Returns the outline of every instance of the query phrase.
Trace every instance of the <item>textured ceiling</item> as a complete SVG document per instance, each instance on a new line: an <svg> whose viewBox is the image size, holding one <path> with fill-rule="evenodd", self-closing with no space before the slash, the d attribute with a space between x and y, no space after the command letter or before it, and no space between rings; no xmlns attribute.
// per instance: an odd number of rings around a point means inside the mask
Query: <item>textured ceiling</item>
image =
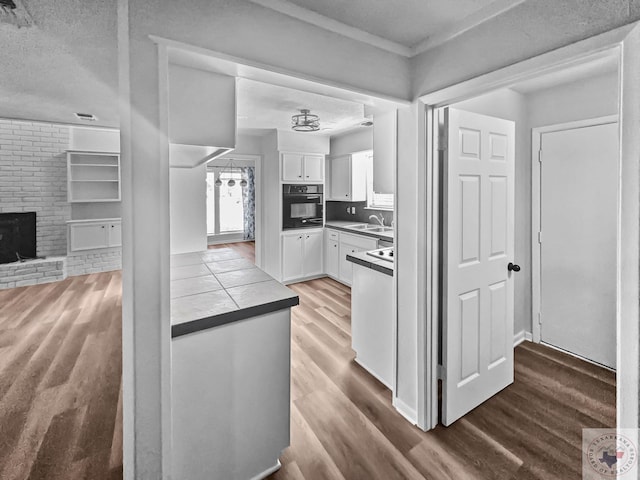
<svg viewBox="0 0 640 480"><path fill-rule="evenodd" d="M408 47L413 47L432 35L453 27L470 15L492 4L495 0L403 0L399 2L384 0L294 0L294 4L329 18Z"/></svg>
<svg viewBox="0 0 640 480"><path fill-rule="evenodd" d="M117 96L116 2L96 0L22 0L35 22L35 27L17 29L14 25L0 23L0 66L0 117L23 118L73 123L77 121L73 112L95 113L99 118L99 125L118 126Z"/></svg>
<svg viewBox="0 0 640 480"><path fill-rule="evenodd" d="M259 129L272 129L291 130L291 116L298 113L303 108L310 109L311 113L319 116L321 129L317 134L333 135L359 125L364 119L364 105L353 102L254 81L241 78L238 82L238 99L237 108L238 122L237 126L240 131Z"/></svg>

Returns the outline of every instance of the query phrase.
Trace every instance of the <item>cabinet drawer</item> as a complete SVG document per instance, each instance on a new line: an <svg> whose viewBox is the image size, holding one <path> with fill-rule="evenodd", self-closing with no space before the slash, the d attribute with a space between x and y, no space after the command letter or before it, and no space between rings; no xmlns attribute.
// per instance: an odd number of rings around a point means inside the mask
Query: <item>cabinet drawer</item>
<svg viewBox="0 0 640 480"><path fill-rule="evenodd" d="M331 230L327 230L327 237L329 240L338 241L339 241L339 235L340 235L338 231Z"/></svg>
<svg viewBox="0 0 640 480"><path fill-rule="evenodd" d="M378 240L374 238L344 233L340 233L340 243L346 243L364 250L369 250L376 249L378 244Z"/></svg>

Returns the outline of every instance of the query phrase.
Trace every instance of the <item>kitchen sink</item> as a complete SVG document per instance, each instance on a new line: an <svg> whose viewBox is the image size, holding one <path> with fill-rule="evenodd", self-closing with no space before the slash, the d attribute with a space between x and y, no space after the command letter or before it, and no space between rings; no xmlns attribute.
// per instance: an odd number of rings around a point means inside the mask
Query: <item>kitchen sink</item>
<svg viewBox="0 0 640 480"><path fill-rule="evenodd" d="M345 228L357 230L364 230L369 228L371 226L367 224L355 224L353 225L348 225L343 228Z"/></svg>
<svg viewBox="0 0 640 480"><path fill-rule="evenodd" d="M367 229L368 231L382 233L393 232L393 228L389 227L371 227Z"/></svg>

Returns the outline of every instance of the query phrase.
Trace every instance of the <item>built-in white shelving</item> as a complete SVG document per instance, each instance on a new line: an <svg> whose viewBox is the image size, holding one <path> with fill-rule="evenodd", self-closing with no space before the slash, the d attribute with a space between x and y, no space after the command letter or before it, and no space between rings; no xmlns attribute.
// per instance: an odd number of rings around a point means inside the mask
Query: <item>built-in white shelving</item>
<svg viewBox="0 0 640 480"><path fill-rule="evenodd" d="M120 183L120 157L118 153L105 152L67 151L68 200L70 203L89 202L117 202L121 200Z"/></svg>

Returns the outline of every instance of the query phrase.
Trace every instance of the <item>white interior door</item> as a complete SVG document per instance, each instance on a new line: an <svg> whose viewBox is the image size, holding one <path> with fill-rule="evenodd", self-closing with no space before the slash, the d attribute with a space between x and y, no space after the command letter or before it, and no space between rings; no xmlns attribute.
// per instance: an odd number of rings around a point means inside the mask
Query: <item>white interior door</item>
<svg viewBox="0 0 640 480"><path fill-rule="evenodd" d="M444 373L442 421L447 426L513 382L513 340L514 306L513 273L508 267L514 260L514 172L515 124L510 121L448 108L445 115L448 143L445 158L444 213L443 326L443 361Z"/></svg>
<svg viewBox="0 0 640 480"><path fill-rule="evenodd" d="M607 123L563 130L541 133L540 222L541 229L540 256L540 336L542 341L612 368L616 368L616 267L618 172L618 123Z"/></svg>

